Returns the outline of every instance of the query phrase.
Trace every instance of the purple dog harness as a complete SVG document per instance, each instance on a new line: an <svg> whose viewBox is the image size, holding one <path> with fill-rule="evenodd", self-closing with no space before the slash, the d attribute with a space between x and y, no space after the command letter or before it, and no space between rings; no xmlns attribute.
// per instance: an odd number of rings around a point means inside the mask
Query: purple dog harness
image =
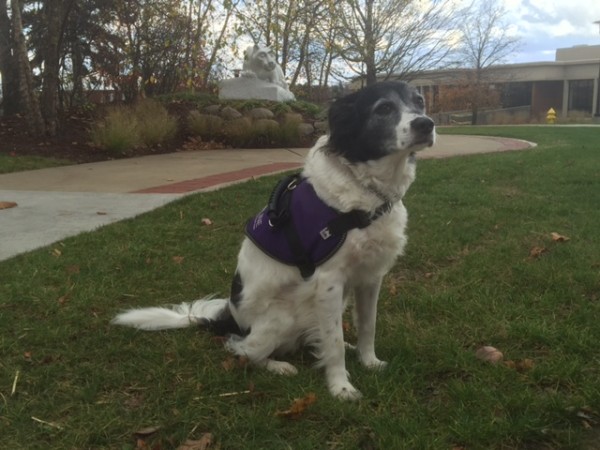
<svg viewBox="0 0 600 450"><path fill-rule="evenodd" d="M278 183L270 197L269 204L257 215L248 221L246 227L246 234L264 253L285 264L297 266L305 280L314 273L316 267L324 263L336 253L344 242L348 231L354 228L364 228L385 213L390 211L392 206L389 202L384 203L372 215L359 209L343 213L327 205L319 198L309 181L297 174L287 177Z"/></svg>

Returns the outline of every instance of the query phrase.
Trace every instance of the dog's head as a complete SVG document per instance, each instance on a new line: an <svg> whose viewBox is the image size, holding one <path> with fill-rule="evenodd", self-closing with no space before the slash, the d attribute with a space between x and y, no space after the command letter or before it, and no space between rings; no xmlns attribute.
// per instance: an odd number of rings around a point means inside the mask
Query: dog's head
<svg viewBox="0 0 600 450"><path fill-rule="evenodd" d="M399 151L414 152L434 144L436 134L433 120L425 115L424 99L417 90L402 81L387 81L374 84L335 101L329 109L330 151L345 157L349 162L362 162L379 159Z"/></svg>

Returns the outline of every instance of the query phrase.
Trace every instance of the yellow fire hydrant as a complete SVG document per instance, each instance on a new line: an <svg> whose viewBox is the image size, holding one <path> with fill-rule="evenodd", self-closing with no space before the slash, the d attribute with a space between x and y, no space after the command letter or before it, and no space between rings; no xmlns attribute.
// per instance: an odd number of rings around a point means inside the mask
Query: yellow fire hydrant
<svg viewBox="0 0 600 450"><path fill-rule="evenodd" d="M554 124L556 120L556 111L552 108L550 108L547 112L546 118L546 122L549 124Z"/></svg>

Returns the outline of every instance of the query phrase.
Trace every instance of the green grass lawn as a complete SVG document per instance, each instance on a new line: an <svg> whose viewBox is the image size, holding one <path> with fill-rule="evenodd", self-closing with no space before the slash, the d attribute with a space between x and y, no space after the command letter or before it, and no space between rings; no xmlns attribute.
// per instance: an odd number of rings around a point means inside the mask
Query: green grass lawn
<svg viewBox="0 0 600 450"><path fill-rule="evenodd" d="M301 373L291 379L233 364L217 340L198 329L148 333L108 325L111 318L123 308L185 301L212 293L227 294L244 220L264 204L275 178L266 178L206 194L193 195L154 212L0 263L0 449L175 448L210 431L216 449L597 449L600 434L600 128L483 127L442 130L452 132L513 136L537 142L539 147L527 151L420 161L418 178L405 198L409 214L408 251L385 280L380 305L377 355L391 364L379 374L364 370L350 352L347 358L352 380L365 396L357 403L343 403L329 397L322 372L311 367L314 361L308 350L290 357ZM317 399L296 420L275 416L298 398L314 393ZM508 365L483 363L474 356L481 345L492 345L503 352ZM154 434L136 439L134 433L148 427L160 427ZM568 237L568 241L553 241L552 232ZM203 225L201 218L211 218L213 225Z"/></svg>
<svg viewBox="0 0 600 450"><path fill-rule="evenodd" d="M0 152L0 174L7 173L30 170L40 169L49 167L53 167L71 164L73 163L65 160L33 156L14 156Z"/></svg>

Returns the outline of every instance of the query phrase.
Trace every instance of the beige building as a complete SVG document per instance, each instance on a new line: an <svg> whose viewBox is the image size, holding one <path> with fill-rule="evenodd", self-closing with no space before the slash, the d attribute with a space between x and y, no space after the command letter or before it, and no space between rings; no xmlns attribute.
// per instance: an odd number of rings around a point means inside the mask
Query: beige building
<svg viewBox="0 0 600 450"><path fill-rule="evenodd" d="M554 108L559 116L565 118L570 116L587 117L599 116L600 100L600 45L557 49L555 61L500 65L485 69L485 82L498 91L502 108L529 107L529 117L535 120L544 117L549 108ZM435 110L442 91L452 86L463 85L472 71L465 69L449 69L424 72L411 80L411 84L416 85L427 98L429 107Z"/></svg>

